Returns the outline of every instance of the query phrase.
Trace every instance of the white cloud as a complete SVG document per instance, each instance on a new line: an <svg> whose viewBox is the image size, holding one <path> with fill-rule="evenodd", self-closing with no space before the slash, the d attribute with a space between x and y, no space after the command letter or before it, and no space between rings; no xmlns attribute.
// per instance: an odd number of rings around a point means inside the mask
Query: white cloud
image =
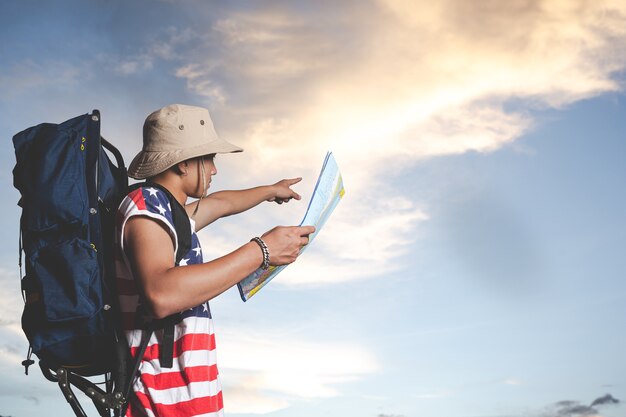
<svg viewBox="0 0 626 417"><path fill-rule="evenodd" d="M492 152L515 141L534 125L529 110L539 107L558 107L620 87L611 77L626 64L626 7L622 1L584 2L466 2L447 0L436 4L401 0L380 0L367 3L343 3L328 9L321 3L306 14L283 7L225 13L208 20L213 27L164 28L152 42L125 55L102 57L117 73L130 76L152 68L159 59L176 65L175 75L186 81L188 89L203 99L223 117L216 121L221 134L246 148L246 156L227 160L235 179L226 181L236 187L252 181L271 182L291 172L308 178L301 186L308 189L317 174L322 156L329 148L336 153L346 184L346 196L313 250L292 267L295 283L336 282L371 276L388 268L406 252L419 234L418 225L433 215L419 205L412 189L389 188L409 168L425 158L471 152ZM3 74L0 83L14 91L29 89L51 82L40 65L26 60ZM84 70L57 64L55 82L70 84L85 76ZM213 249L235 249L230 240L233 231L217 226L219 240L208 248L216 256L223 254ZM263 219L276 218L264 213L256 218L244 220L246 233Z"/></svg>
<svg viewBox="0 0 626 417"><path fill-rule="evenodd" d="M206 68L202 68L196 64L191 64L177 69L176 74L177 77L186 79L187 88L199 95L208 98L208 99L220 104L225 104L226 99L221 87L217 85L212 80L205 77L204 76Z"/></svg>
<svg viewBox="0 0 626 417"><path fill-rule="evenodd" d="M211 80L215 84L216 70L227 70L231 80L247 87L243 105L264 116L238 122L247 131L250 144L257 147L279 143L285 148L277 158L298 149L317 149L319 142L349 147L365 153L380 149L381 139L392 156L401 156L420 133L424 123L438 125L430 137L445 143L436 154L459 153L469 150L490 151L519 136L528 125L528 120L517 114L503 111L499 105L510 98L522 98L535 104L559 106L619 87L610 77L625 65L623 55L614 53L625 48L624 7L621 2L588 3L558 2L511 2L503 3L446 1L436 6L409 1L378 1L380 8L365 7L353 24L340 19L330 19L324 27L317 25L319 15L313 14L309 18L272 12L236 13L218 22L213 29L229 49L218 58L189 57L196 70L189 74L179 73L184 78ZM477 144L448 135L449 128L466 129ZM268 96L256 96L268 84L279 87ZM430 149L413 148L414 156L433 155ZM236 90L224 81L224 89ZM319 13L325 16L331 11L320 9ZM344 12L353 12L348 4ZM278 101L289 106L277 106Z"/></svg>
<svg viewBox="0 0 626 417"><path fill-rule="evenodd" d="M309 73L328 64L322 60L318 61L310 59L312 50L321 53L325 48L330 47L330 41L320 42L320 38L314 31L307 35L305 31L311 22L300 16L274 10L270 13L257 11L253 14L237 13L230 17L218 21L213 28L221 36L224 43L234 50L238 54L226 54L227 65L234 65L236 71L245 77L262 77L265 82L273 83L274 80L300 76L304 73ZM305 49L301 49L304 38L313 42Z"/></svg>
<svg viewBox="0 0 626 417"><path fill-rule="evenodd" d="M516 378L508 378L502 381L502 383L506 385L517 386L522 385L523 382L520 379Z"/></svg>
<svg viewBox="0 0 626 417"><path fill-rule="evenodd" d="M318 252L305 255L291 270L296 283L331 282L370 276L382 270L406 251L416 235L416 227L430 215L424 209L404 207L416 198L410 191L400 194L405 201L399 206L381 204L400 190L379 186L401 176L406 168L425 158L469 152L492 152L517 140L534 125L529 109L561 106L621 87L611 77L626 65L626 6L622 1L586 2L464 2L451 0L437 3L396 0L381 0L373 3L343 4L343 10L317 8L310 15L276 10L233 13L219 20L212 29L212 48L223 47L220 57L188 56L176 75L186 79L191 90L207 98L213 107L227 110L228 115L219 123L229 138L236 137L251 155L244 159L231 159L239 179L263 179L296 170L314 178L318 170L310 159L330 149L336 153L346 184L346 199L328 225ZM346 15L356 16L349 22L340 17ZM515 111L506 108L515 99ZM361 269L349 262L358 260ZM320 16L328 19L320 26Z"/></svg>
<svg viewBox="0 0 626 417"><path fill-rule="evenodd" d="M139 59L135 60L122 60L114 66L114 71L119 74L126 76L142 72L153 67L153 61L144 56Z"/></svg>
<svg viewBox="0 0 626 417"><path fill-rule="evenodd" d="M291 405L290 401L286 399L262 392L263 383L263 379L255 376L240 376L237 380L236 386L226 386L227 396L225 400L225 411L231 414L240 414L244 413L257 414L266 414L287 408Z"/></svg>
<svg viewBox="0 0 626 417"><path fill-rule="evenodd" d="M9 269L0 267L0 287L3 289L0 292L0 324L7 325L20 324L20 318L24 303L21 295L19 274L17 268L13 269Z"/></svg>
<svg viewBox="0 0 626 417"><path fill-rule="evenodd" d="M0 363L0 374L3 374L5 368L15 370L20 368L15 368L25 359L28 347L28 341L21 327L20 319L24 304L20 291L20 283L19 274L16 269L0 268L0 311Z"/></svg>
<svg viewBox="0 0 626 417"><path fill-rule="evenodd" d="M308 341L267 331L257 335L258 331L251 331L243 329L233 330L221 332L219 340L219 361L224 387L225 395L228 399L226 406L228 412L237 413L251 412L266 413L287 407L297 401L319 398L326 398L340 395L342 384L357 381L378 370L379 366L373 354L362 346L344 343ZM254 398L261 400L257 408L257 402Z"/></svg>
<svg viewBox="0 0 626 417"><path fill-rule="evenodd" d="M74 87L80 83L91 78L87 64L74 65L69 63L58 61L38 62L27 58L26 60L18 61L4 67L0 73L0 89L3 93L1 99L5 101L10 100L21 94L36 91L39 89L48 87L61 88L65 89Z"/></svg>
<svg viewBox="0 0 626 417"><path fill-rule="evenodd" d="M414 231L418 223L427 219L427 215L406 198L400 197L391 197L380 202L360 201L356 195L352 201L342 201L337 211L314 242L289 269L277 282L278 285L295 286L305 286L319 284L330 284L370 278L402 269L405 265L400 261L416 238Z"/></svg>
<svg viewBox="0 0 626 417"><path fill-rule="evenodd" d="M237 248L237 243L242 244L247 243L245 240L241 242L233 242L228 237L225 233L217 233L205 229L198 233L198 235L202 249L203 260L206 262L231 252Z"/></svg>
<svg viewBox="0 0 626 417"><path fill-rule="evenodd" d="M26 357L28 346L28 342L19 324L10 324L6 325L0 325L0 333L2 342L0 345L0 361L10 365L19 365Z"/></svg>
<svg viewBox="0 0 626 417"><path fill-rule="evenodd" d="M101 54L96 57L98 61L107 68L112 69L114 73L122 76L126 76L144 73L158 64L158 61L171 61L181 58L179 51L180 45L185 43L202 41L195 32L188 28L181 30L174 27L169 27L159 32L156 40L146 46L131 50L129 52L120 54Z"/></svg>
<svg viewBox="0 0 626 417"><path fill-rule="evenodd" d="M399 196L391 196L381 201L373 201L364 197L360 202L357 194L348 192L333 214L331 219L311 245L294 264L290 265L273 284L291 287L307 287L312 285L329 284L371 278L383 273L390 273L403 267L403 263L396 259L407 253L410 244L416 240L414 232L416 224L427 219L427 215L407 198ZM226 219L200 232L199 236L203 249L204 260L208 261L232 251L242 244L247 243L246 236L260 235L264 230L259 225L259 215L250 212L247 217L241 217L235 221ZM304 203L297 210L304 210ZM280 212L277 206L273 211ZM277 219L277 223L285 224Z"/></svg>
<svg viewBox="0 0 626 417"><path fill-rule="evenodd" d="M148 43L124 54L101 56L95 60L121 75L139 74L154 67L159 59L175 66L174 75L185 81L188 88L224 117L216 121L221 134L246 148L246 156L227 160L235 179L228 180L228 185L275 181L288 173L307 177L301 186L308 189L318 172L318 163L328 149L335 151L346 184L346 196L316 245L293 269L297 283L336 282L366 277L385 270L408 251L419 232L418 225L433 215L418 204L414 190L388 186L401 181L406 169L426 158L470 152L492 152L517 140L534 125L530 110L539 107L558 107L620 87L612 77L626 65L626 5L620 0L595 2L561 1L464 2L456 0L436 2L397 0L312 5L310 14L286 7L268 7L250 11L221 12L206 20L206 27L164 28ZM13 92L36 88L53 82L70 85L91 72L64 64L46 66L26 60L1 74L0 85ZM223 254L213 249L234 249L232 229L217 225L218 239L208 248L216 256ZM259 217L243 220L247 227L236 231L248 233L260 219L281 219L263 212Z"/></svg>

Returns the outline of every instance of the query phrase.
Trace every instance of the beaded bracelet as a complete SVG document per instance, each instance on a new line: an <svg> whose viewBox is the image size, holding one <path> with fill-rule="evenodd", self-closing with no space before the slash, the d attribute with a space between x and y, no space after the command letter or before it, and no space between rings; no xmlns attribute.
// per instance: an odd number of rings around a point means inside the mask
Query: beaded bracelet
<svg viewBox="0 0 626 417"><path fill-rule="evenodd" d="M270 261L269 250L267 246L263 240L259 237L255 237L250 240L256 242L260 247L262 251L263 255L263 261L261 267L262 269L266 270L268 269L270 265Z"/></svg>

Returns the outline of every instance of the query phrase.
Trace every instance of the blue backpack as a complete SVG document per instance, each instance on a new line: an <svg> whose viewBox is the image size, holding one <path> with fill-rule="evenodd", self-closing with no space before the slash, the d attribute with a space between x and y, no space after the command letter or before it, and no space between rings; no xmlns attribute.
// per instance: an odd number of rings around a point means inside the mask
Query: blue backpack
<svg viewBox="0 0 626 417"><path fill-rule="evenodd" d="M131 385L140 361L132 361L120 322L115 287L113 245L116 212L121 200L130 190L123 158L118 150L100 136L100 113L95 110L59 124L43 123L20 132L13 137L16 159L13 184L22 194L18 204L22 209L20 224L20 276L25 305L22 317L22 327L30 343L27 359L23 363L26 374L33 363L31 352L37 355L42 372L47 379L57 383L77 416L86 416L71 389L72 384L91 398L101 416L123 415L128 401ZM168 195L173 209L175 226L179 236L176 264L190 248L191 233L188 219L184 209L167 190L160 187ZM173 339L173 326L178 317L174 316L150 325L144 335L138 358L142 357L152 330L164 327L165 338ZM103 374L107 377L104 391L85 378ZM171 363L171 348L166 344L162 357L164 364ZM22 250L24 254L25 275L22 276ZM111 159L109 153L115 158L115 165Z"/></svg>

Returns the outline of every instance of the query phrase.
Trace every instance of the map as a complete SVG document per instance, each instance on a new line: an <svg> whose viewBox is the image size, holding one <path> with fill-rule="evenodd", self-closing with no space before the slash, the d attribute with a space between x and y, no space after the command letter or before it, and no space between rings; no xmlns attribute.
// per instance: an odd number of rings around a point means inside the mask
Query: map
<svg viewBox="0 0 626 417"><path fill-rule="evenodd" d="M327 152L325 159L308 207L300 226L307 225L315 226L316 231L309 236L309 244L302 248L301 253L310 245L318 234L345 193L341 174L332 152ZM266 270L259 268L239 283L238 287L242 300L245 302L256 293L279 273L289 265L282 265L280 266L271 266Z"/></svg>

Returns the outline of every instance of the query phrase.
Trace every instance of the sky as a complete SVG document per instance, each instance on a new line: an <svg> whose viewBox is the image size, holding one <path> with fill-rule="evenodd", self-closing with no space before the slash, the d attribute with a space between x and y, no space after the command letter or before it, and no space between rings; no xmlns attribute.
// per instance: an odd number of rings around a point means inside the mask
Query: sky
<svg viewBox="0 0 626 417"><path fill-rule="evenodd" d="M617 417L626 414L626 333L626 259L622 253L626 242L626 140L626 2L622 0L475 0L377 0L315 1L85 0L44 2L0 0L0 136L5 140L0 155L0 229L0 416L72 415L57 386L45 380L36 368L26 377L20 364L29 347L19 325L22 306L17 265L19 212L11 171L15 162L11 138L16 133L40 122L60 122L98 108L102 115L102 135L119 148L128 163L141 148L142 122L150 112L173 102L209 107L218 135L246 149L243 153L217 156L213 189L240 189L300 176L305 179L295 187L304 200L283 205L265 204L240 215L222 219L200 233L206 260L226 253L276 225L294 225L301 221L327 149L334 151L347 193L329 221L303 256L245 304L235 288L211 301L227 415L282 417L588 417Z"/></svg>

